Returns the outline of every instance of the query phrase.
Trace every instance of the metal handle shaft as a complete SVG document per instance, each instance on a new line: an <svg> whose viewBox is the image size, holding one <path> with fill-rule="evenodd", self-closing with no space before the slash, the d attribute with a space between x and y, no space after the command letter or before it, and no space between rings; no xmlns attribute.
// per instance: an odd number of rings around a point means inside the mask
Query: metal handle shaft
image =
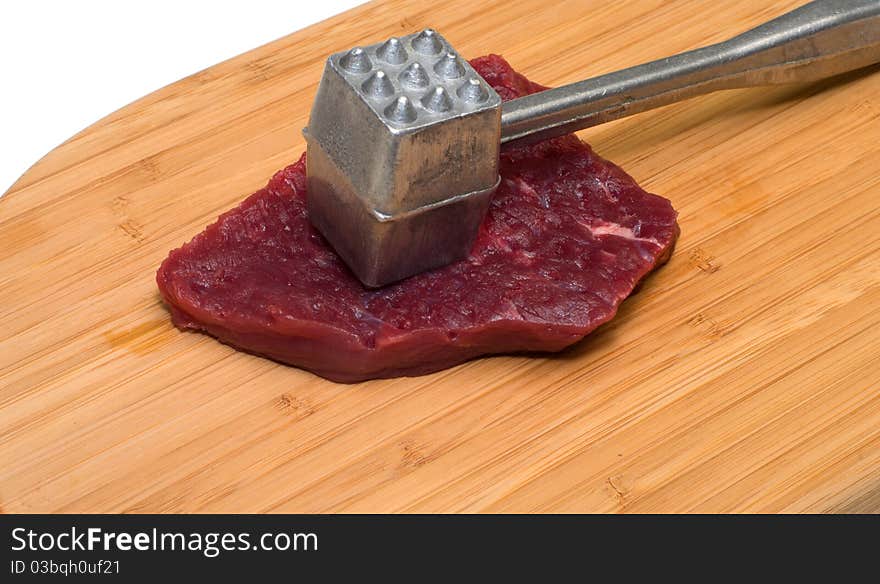
<svg viewBox="0 0 880 584"><path fill-rule="evenodd" d="M502 110L502 142L535 141L557 136L717 90L816 80L880 62L880 0L816 0L795 10L724 42L506 102Z"/></svg>

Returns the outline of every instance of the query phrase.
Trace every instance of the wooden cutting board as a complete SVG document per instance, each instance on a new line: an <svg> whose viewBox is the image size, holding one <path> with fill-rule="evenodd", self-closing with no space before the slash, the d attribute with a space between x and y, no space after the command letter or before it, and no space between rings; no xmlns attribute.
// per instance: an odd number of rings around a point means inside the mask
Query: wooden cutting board
<svg viewBox="0 0 880 584"><path fill-rule="evenodd" d="M681 240L671 262L648 280L610 325L560 355L492 357L429 376L341 385L234 350L209 338L173 329L157 292L153 273L170 249L179 246L297 157L304 147L301 134L327 53L434 25L468 57L496 51L537 82L558 85L721 40L795 7L798 1L721 3L711 0L513 1L424 3L413 0L376 1L179 81L105 118L54 150L25 174L0 201L0 507L7 512L378 512L390 511L723 512L880 511L880 72L859 73L813 85L732 91L708 96L583 132L599 153L619 163L649 190L669 197L680 212Z"/></svg>

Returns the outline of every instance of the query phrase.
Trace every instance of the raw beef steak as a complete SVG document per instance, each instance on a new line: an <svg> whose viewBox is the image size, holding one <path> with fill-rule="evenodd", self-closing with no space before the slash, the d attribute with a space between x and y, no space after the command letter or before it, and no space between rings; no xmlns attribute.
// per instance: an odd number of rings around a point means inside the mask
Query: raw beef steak
<svg viewBox="0 0 880 584"><path fill-rule="evenodd" d="M677 236L676 214L668 200L645 192L622 169L599 157L573 134L530 146L502 150L501 182L468 259L380 289L365 289L312 227L306 213L305 158L277 173L266 185L185 245L171 252L158 271L157 282L178 327L203 331L236 347L312 371L329 379L345 382L433 372L484 354L524 351L556 351L572 344L614 316L620 304L646 275L669 257ZM494 55L473 60L472 65L506 100L545 89L515 72L502 58Z"/></svg>

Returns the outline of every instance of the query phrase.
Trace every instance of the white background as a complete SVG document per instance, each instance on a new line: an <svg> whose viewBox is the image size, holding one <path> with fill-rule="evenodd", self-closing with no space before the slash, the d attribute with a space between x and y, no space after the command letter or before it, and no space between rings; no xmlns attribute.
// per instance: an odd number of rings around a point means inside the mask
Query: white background
<svg viewBox="0 0 880 584"><path fill-rule="evenodd" d="M39 158L72 135L119 108L174 81L348 9L364 0L242 0L238 2L170 0L144 2L97 0L0 0L0 189L0 195Z"/></svg>

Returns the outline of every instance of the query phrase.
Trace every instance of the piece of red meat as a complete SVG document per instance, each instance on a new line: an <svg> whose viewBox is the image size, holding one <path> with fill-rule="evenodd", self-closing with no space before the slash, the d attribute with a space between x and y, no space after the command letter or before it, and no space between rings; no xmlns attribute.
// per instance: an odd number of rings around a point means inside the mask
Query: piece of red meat
<svg viewBox="0 0 880 584"><path fill-rule="evenodd" d="M669 257L679 231L670 201L644 191L623 170L598 156L573 134L530 146L504 148L501 158L501 183L467 259L380 289L365 289L307 220L305 158L277 173L266 185L182 247L171 252L158 271L157 282L178 327L203 331L233 346L311 371L334 381L353 382L366 379L431 373L484 354L524 351L556 351L572 344L614 316L618 307L646 275ZM545 89L520 76L498 55L474 59L473 66L506 100Z"/></svg>

